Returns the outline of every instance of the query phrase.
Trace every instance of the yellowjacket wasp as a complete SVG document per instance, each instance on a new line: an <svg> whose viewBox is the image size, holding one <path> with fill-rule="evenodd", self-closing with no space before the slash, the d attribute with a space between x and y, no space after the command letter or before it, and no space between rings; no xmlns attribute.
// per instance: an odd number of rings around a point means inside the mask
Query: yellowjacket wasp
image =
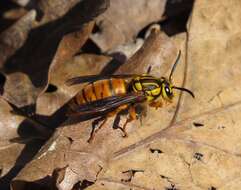
<svg viewBox="0 0 241 190"><path fill-rule="evenodd" d="M76 96L69 102L67 116L80 116L84 117L89 115L93 115L98 118L92 122L92 131L88 142L92 141L96 132L103 126L109 117L116 115L116 117L113 128L120 128L126 137L126 125L133 120L137 119L136 108L137 105L144 102L148 102L150 106L158 108L162 106L164 101L171 102L174 96L173 90L175 89L187 92L194 98L194 93L185 88L174 86L172 82L172 76L182 53L179 50L179 53L168 78L163 77L159 78L149 75L150 69L149 67L147 74L138 75L134 74L112 75L103 76L97 75L81 76L69 79L65 82L70 86L86 82L89 82L82 90L78 92ZM122 127L119 127L120 116L127 112L128 114L128 118ZM97 130L96 128L101 120L102 122Z"/></svg>

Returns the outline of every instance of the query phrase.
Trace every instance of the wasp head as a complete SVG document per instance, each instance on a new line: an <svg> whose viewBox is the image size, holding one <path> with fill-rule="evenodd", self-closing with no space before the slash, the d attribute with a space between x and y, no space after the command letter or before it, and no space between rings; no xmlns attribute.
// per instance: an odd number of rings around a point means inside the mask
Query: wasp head
<svg viewBox="0 0 241 190"><path fill-rule="evenodd" d="M179 51L177 58L173 66L170 74L168 79L163 77L160 79L161 83L162 94L161 92L161 94L164 99L168 101L171 101L174 96L173 88L174 89L175 89L187 92L188 93L194 98L194 96L193 92L185 88L181 87L174 86L172 80L172 76L179 61L181 55L181 51Z"/></svg>
<svg viewBox="0 0 241 190"><path fill-rule="evenodd" d="M171 101L175 95L174 91L172 90L175 89L187 92L188 93L194 98L194 96L193 92L188 89L181 87L174 86L170 80L166 78L162 77L161 80L161 95L163 98L164 99L171 102Z"/></svg>
<svg viewBox="0 0 241 190"><path fill-rule="evenodd" d="M161 83L161 95L163 98L164 99L168 101L171 101L172 100L174 96L173 87L172 82L167 79L163 77L161 79L160 85Z"/></svg>

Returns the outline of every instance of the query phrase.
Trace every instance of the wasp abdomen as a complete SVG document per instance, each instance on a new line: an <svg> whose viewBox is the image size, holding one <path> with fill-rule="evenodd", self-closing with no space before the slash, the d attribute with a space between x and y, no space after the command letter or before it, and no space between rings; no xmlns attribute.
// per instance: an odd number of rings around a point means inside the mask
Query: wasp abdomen
<svg viewBox="0 0 241 190"><path fill-rule="evenodd" d="M69 105L72 109L73 111L76 107L77 106L87 104L92 102L96 100L100 100L104 98L106 98L112 96L124 94L127 92L126 86L126 82L122 79L117 79L113 78L111 79L101 80L90 83L83 88L72 100Z"/></svg>

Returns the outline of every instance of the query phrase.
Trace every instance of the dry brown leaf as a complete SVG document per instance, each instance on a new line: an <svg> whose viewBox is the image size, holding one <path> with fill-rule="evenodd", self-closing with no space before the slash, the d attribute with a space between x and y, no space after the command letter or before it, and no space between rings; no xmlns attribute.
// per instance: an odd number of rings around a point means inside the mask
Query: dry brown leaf
<svg viewBox="0 0 241 190"><path fill-rule="evenodd" d="M124 64L118 69L117 73L135 73L139 74L142 73L146 73L150 65L151 67L151 73L155 76L161 76L169 70L173 66L171 65L164 65L167 63L172 63L175 61L177 54L178 50L175 45L170 39L164 32L161 32L157 29L153 29L151 34L147 39L143 46Z"/></svg>
<svg viewBox="0 0 241 190"><path fill-rule="evenodd" d="M12 108L8 104L8 103L1 98L0 101L0 133L0 155L1 153L0 162L0 176L1 174L0 185L1 189L7 189L11 180L27 162L29 162L36 153L41 146L42 142L38 140L32 141L31 139L38 134L35 129L37 129L35 124L26 121L25 117L15 115L12 111ZM25 137L25 141L23 141L25 144L14 143L12 140L20 137L18 136Z"/></svg>
<svg viewBox="0 0 241 190"><path fill-rule="evenodd" d="M13 9L8 11L3 14L3 18L5 19L14 20L12 21L19 19L25 15L28 11L26 9L22 8L15 8L17 9Z"/></svg>
<svg viewBox="0 0 241 190"><path fill-rule="evenodd" d="M96 23L99 29L96 33L92 35L92 39L100 48L104 52L112 49L117 47L117 46L134 40L139 31L151 23L159 21L163 18L164 9L165 9L166 0L154 0L150 1L146 0L131 0L133 1L124 0L120 1L116 0L112 0L110 3L110 8L102 15L98 19Z"/></svg>
<svg viewBox="0 0 241 190"><path fill-rule="evenodd" d="M26 41L29 33L33 26L33 23L35 19L36 15L36 11L34 10L30 11L26 14L26 15L21 18L12 26L5 31L1 33L0 38L0 67L1 69L9 57L13 55L19 48L21 48Z"/></svg>
<svg viewBox="0 0 241 190"><path fill-rule="evenodd" d="M60 66L74 57L75 54L79 52L80 48L81 48L88 38L93 28L94 24L94 22L93 21L84 25L81 30L76 32L70 33L64 36L59 45L54 58L52 62L52 67L57 67L56 64L59 66Z"/></svg>
<svg viewBox="0 0 241 190"><path fill-rule="evenodd" d="M67 13L75 6L83 0L72 0L68 1L64 0L58 1L60 0L41 0L37 2L37 6L40 11L41 11L42 17L40 22L42 23L40 24L44 24L48 22L51 22L60 18Z"/></svg>
<svg viewBox="0 0 241 190"><path fill-rule="evenodd" d="M109 5L109 0L87 0L89 1L83 0L41 0L37 2L38 9L42 11L43 16L40 23L42 24L48 22L61 18L63 15L67 15L64 25L65 23L67 27L76 27L76 23L84 23L91 20L95 17L97 16L107 9ZM61 25L63 24L62 22Z"/></svg>
<svg viewBox="0 0 241 190"><path fill-rule="evenodd" d="M18 127L24 119L24 118L19 116L15 116L9 111L11 111L11 107L2 99L0 99L1 110L0 111L0 121L1 119L0 128L1 139L0 143L1 151L1 155L7 155L7 157L1 156L1 176L4 176L9 170L13 165L17 156L18 155L14 155L14 159L11 154L6 154L7 151L15 148L20 150L17 152L11 151L15 153L14 154L20 154L22 147L23 149L23 145L11 144L8 140L13 138L18 137Z"/></svg>
<svg viewBox="0 0 241 190"><path fill-rule="evenodd" d="M127 43L120 45L113 49L109 51L108 50L108 55L110 55L115 59L119 61L121 63L125 63L136 51L141 48L144 42L144 40L140 38L137 38L134 43L132 42Z"/></svg>
<svg viewBox="0 0 241 190"><path fill-rule="evenodd" d="M24 7L25 6L32 1L34 0L10 0L13 2L19 5L19 6L23 6Z"/></svg>
<svg viewBox="0 0 241 190"><path fill-rule="evenodd" d="M103 12L108 5L108 1L81 1L73 0L71 4L68 0L61 3L58 1L39 1L38 5L43 14L42 18L39 22L35 20L36 12L34 9L28 13L10 28L3 32L0 37L0 51L2 54L0 62L3 72L6 76L6 82L3 91L3 97L8 101L19 107L30 105L35 103L38 95L44 91L47 83L49 68L59 42L65 34L74 31L79 34L77 36L73 33L67 35L60 46L54 58L54 62L59 61L63 62L68 60L75 54L76 54L87 39L93 27L93 23L88 21L92 21L94 17ZM63 52L61 46L65 48ZM94 3L94 8L91 3Z"/></svg>
<svg viewBox="0 0 241 190"><path fill-rule="evenodd" d="M20 172L20 174L15 179L12 184L12 188L15 189L25 189L26 187L26 181L33 181L37 183L41 184L41 181L48 182L48 176L52 175L53 171L53 168L58 169L56 168L61 168L66 167L67 163L66 162L65 153L69 148L71 144L71 142L68 138L64 137L58 137L57 140L54 136L40 151L36 156L34 160L25 166L24 171L26 172Z"/></svg>

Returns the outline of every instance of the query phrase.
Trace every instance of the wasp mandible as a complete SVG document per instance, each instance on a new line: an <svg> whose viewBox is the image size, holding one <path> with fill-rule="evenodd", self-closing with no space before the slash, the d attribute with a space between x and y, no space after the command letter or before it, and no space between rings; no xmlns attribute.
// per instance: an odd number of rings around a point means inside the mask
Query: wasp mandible
<svg viewBox="0 0 241 190"><path fill-rule="evenodd" d="M86 117L84 116L94 115L96 119L92 122L92 130L88 142L92 141L96 132L103 126L109 117L116 115L115 121L113 127L114 129L118 128L123 132L123 136L127 136L126 129L126 125L133 120L137 120L138 116L136 110L136 106L141 103L146 102L152 107L158 108L162 106L164 102L171 102L174 96L173 90L175 89L187 92L194 98L193 92L186 88L174 86L172 80L172 76L179 61L181 54L180 50L179 53L168 78L163 77L159 78L149 75L150 71L149 67L147 74L138 75L136 74L108 75L104 76L100 75L92 75L75 77L68 80L65 82L69 86L87 82L89 83L69 102L68 107L67 116L79 116ZM129 114L122 128L119 126L120 116L125 113ZM102 122L98 128L97 127L100 122Z"/></svg>

